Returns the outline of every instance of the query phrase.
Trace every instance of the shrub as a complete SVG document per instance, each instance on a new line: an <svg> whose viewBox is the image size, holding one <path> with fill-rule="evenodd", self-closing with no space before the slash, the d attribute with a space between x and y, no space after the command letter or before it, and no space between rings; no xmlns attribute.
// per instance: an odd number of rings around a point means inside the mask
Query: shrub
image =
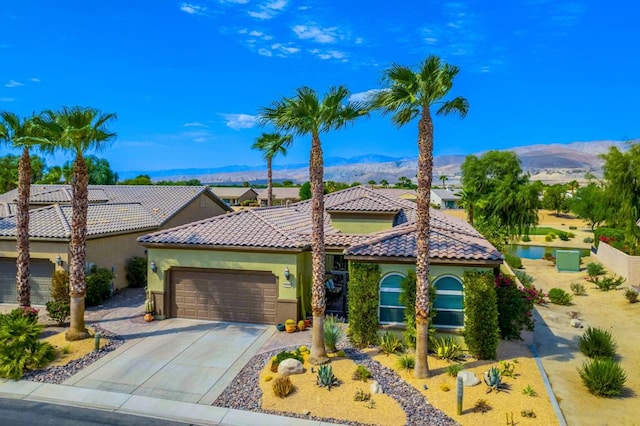
<svg viewBox="0 0 640 426"><path fill-rule="evenodd" d="M537 396L537 394L530 384L526 386L526 387L522 389L522 394L528 396L533 397Z"/></svg>
<svg viewBox="0 0 640 426"><path fill-rule="evenodd" d="M0 377L9 378L19 380L27 369L43 367L55 358L56 354L54 347L48 343L38 340L43 327L37 323L37 318L27 316L0 315Z"/></svg>
<svg viewBox="0 0 640 426"><path fill-rule="evenodd" d="M371 398L371 394L361 389L360 389L355 393L354 397L354 401L369 401Z"/></svg>
<svg viewBox="0 0 640 426"><path fill-rule="evenodd" d="M449 336L439 337L431 339L431 346L433 350L436 357L440 359L445 359L449 361L456 360L461 357L463 350L461 345L457 343L453 337Z"/></svg>
<svg viewBox="0 0 640 426"><path fill-rule="evenodd" d="M525 242L530 242L531 240L531 239L528 235L524 235L522 238L522 241Z"/></svg>
<svg viewBox="0 0 640 426"><path fill-rule="evenodd" d="M578 369L581 378L583 383L592 394L596 396L609 397L616 397L621 395L626 379L626 375L621 367L616 362L611 359L596 359L585 362L582 367Z"/></svg>
<svg viewBox="0 0 640 426"><path fill-rule="evenodd" d="M585 243L592 244L594 241L595 240L591 237L587 237L583 239L584 244Z"/></svg>
<svg viewBox="0 0 640 426"><path fill-rule="evenodd" d="M402 345L399 339L390 331L386 331L380 339L380 348L384 353L388 355L392 353L397 353L402 351Z"/></svg>
<svg viewBox="0 0 640 426"><path fill-rule="evenodd" d="M288 351L282 351L275 356L271 360L271 368L270 368L272 372L277 372L279 364L286 359L292 358L304 363L303 358L298 349L294 352Z"/></svg>
<svg viewBox="0 0 640 426"><path fill-rule="evenodd" d="M563 241L569 241L570 237L570 234L566 232L562 231L561 230L558 234L558 237Z"/></svg>
<svg viewBox="0 0 640 426"><path fill-rule="evenodd" d="M513 268L517 269L521 269L522 267L522 262L520 258L518 256L507 253L505 257L506 262Z"/></svg>
<svg viewBox="0 0 640 426"><path fill-rule="evenodd" d="M600 275L604 275L606 272L604 267L602 264L595 262L590 262L587 266L587 272L590 278L591 277L595 277Z"/></svg>
<svg viewBox="0 0 640 426"><path fill-rule="evenodd" d="M339 324L338 318L332 315L325 316L323 327L323 333L326 347L329 352L336 352L337 348L336 349L337 344L342 338L344 334L343 330Z"/></svg>
<svg viewBox="0 0 640 426"><path fill-rule="evenodd" d="M274 393L277 397L282 398L286 397L288 395L293 391L294 387L293 383L291 381L289 376L279 376L273 380L272 387Z"/></svg>
<svg viewBox="0 0 640 426"><path fill-rule="evenodd" d="M397 363L398 368L404 370L410 370L415 368L415 357L413 354L409 353L404 353L400 355L399 355Z"/></svg>
<svg viewBox="0 0 640 426"><path fill-rule="evenodd" d="M415 271L409 270L406 276L401 282L401 291L399 298L400 303L404 305L405 309L404 313L406 328L404 334L404 340L407 346L411 348L415 348L416 340L416 321L415 312L416 290L416 283L417 279ZM436 296L436 290L433 285L429 285L430 308L429 315L429 335L436 332L432 325L433 319L438 312L432 307Z"/></svg>
<svg viewBox="0 0 640 426"><path fill-rule="evenodd" d="M545 241L548 242L552 242L553 240L553 239L552 235L549 234L545 236Z"/></svg>
<svg viewBox="0 0 640 426"><path fill-rule="evenodd" d="M317 384L321 387L326 387L329 391L333 386L337 386L339 384L338 380L333 373L332 367L326 364L322 365L318 368L317 377Z"/></svg>
<svg viewBox="0 0 640 426"><path fill-rule="evenodd" d="M348 336L351 343L358 348L377 343L378 339L377 331L379 327L378 317L379 295L378 286L381 277L379 265L375 264L351 263L349 270L349 291L348 304L349 320Z"/></svg>
<svg viewBox="0 0 640 426"><path fill-rule="evenodd" d="M37 323L39 315L39 310L30 306L22 306L12 309L7 315L11 318L15 318L13 319L25 317L31 319Z"/></svg>
<svg viewBox="0 0 640 426"><path fill-rule="evenodd" d="M368 379L372 377L372 373L364 366L362 365L358 365L355 371L352 376L353 381L354 380L360 380L366 383Z"/></svg>
<svg viewBox="0 0 640 426"><path fill-rule="evenodd" d="M69 302L65 301L57 301L53 300L46 303L46 310L50 319L54 320L59 327L64 326L67 319L70 315L70 306Z"/></svg>
<svg viewBox="0 0 640 426"><path fill-rule="evenodd" d="M534 281L534 277L530 275L523 271L517 271L519 270L513 272L515 273L515 274L518 279L522 285L522 286L527 287L531 287Z"/></svg>
<svg viewBox="0 0 640 426"><path fill-rule="evenodd" d="M517 360L512 363L507 361L503 360L499 362L500 368L500 375L508 377L515 378L515 365Z"/></svg>
<svg viewBox="0 0 640 426"><path fill-rule="evenodd" d="M571 304L572 299L572 295L571 295L564 290L559 288L552 288L549 292L549 298L552 303L562 305L567 305Z"/></svg>
<svg viewBox="0 0 640 426"><path fill-rule="evenodd" d="M104 268L95 268L95 265L90 274L87 275L86 280L86 291L85 302L87 306L95 306L99 305L110 297L111 293L111 283L115 275L108 269Z"/></svg>
<svg viewBox="0 0 640 426"><path fill-rule="evenodd" d="M144 257L131 257L127 262L125 266L126 274L126 279L129 287L136 288L146 287L147 283L147 259Z"/></svg>
<svg viewBox="0 0 640 426"><path fill-rule="evenodd" d="M591 279L591 282L595 284L601 291L608 291L614 289L623 284L627 280L624 278L615 276L613 277L607 276L603 277L595 277Z"/></svg>
<svg viewBox="0 0 640 426"><path fill-rule="evenodd" d="M500 274L495 279L495 288L497 300L498 320L500 335L503 339L520 339L520 333L523 328L533 331L534 325L531 316L534 297L527 288L520 289L517 285L515 279L511 276Z"/></svg>
<svg viewBox="0 0 640 426"><path fill-rule="evenodd" d="M570 284L571 291L572 291L574 295L581 296L587 295L585 286L582 283L578 282L574 282Z"/></svg>
<svg viewBox="0 0 640 426"><path fill-rule="evenodd" d="M625 296L628 301L633 304L638 302L638 292L630 288L627 288L625 291Z"/></svg>
<svg viewBox="0 0 640 426"><path fill-rule="evenodd" d="M492 408L485 399L478 399L474 405L473 410L475 412L485 413L491 410Z"/></svg>
<svg viewBox="0 0 640 426"><path fill-rule="evenodd" d="M588 328L580 339L579 344L580 349L583 354L590 358L614 358L617 346L612 336L609 331L598 328L588 327Z"/></svg>
<svg viewBox="0 0 640 426"><path fill-rule="evenodd" d="M449 376L453 377L457 377L458 373L464 369L464 364L460 363L455 363L448 365L445 370Z"/></svg>
<svg viewBox="0 0 640 426"><path fill-rule="evenodd" d="M464 333L464 338L468 349L472 355L479 359L495 359L497 355L497 350L500 334L498 323L498 315L497 300L493 274L489 272L465 271L463 278L465 291L464 306L466 321Z"/></svg>
<svg viewBox="0 0 640 426"><path fill-rule="evenodd" d="M63 301L70 302L69 289L69 273L64 270L55 270L52 277L50 291L50 296L53 300L58 302Z"/></svg>
<svg viewBox="0 0 640 426"><path fill-rule="evenodd" d="M577 226L572 225L568 227L570 228L568 229L573 230L577 230Z"/></svg>

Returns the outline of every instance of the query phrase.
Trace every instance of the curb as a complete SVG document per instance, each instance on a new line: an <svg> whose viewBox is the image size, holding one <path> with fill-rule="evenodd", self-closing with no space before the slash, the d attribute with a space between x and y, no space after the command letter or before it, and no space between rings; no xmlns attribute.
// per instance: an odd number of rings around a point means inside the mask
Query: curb
<svg viewBox="0 0 640 426"><path fill-rule="evenodd" d="M533 355L542 378L548 395L553 408L560 425L561 426L567 426L566 421L560 408L547 375L544 369L540 358L533 344L528 346Z"/></svg>

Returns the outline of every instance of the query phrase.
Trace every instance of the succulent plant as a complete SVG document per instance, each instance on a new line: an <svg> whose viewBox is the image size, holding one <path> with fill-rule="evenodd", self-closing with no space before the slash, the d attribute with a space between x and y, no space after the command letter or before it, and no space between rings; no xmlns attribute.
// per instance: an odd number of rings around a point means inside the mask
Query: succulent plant
<svg viewBox="0 0 640 426"><path fill-rule="evenodd" d="M484 381L488 387L487 393L489 393L493 390L499 392L502 384L501 373L499 369L495 366L484 373Z"/></svg>
<svg viewBox="0 0 640 426"><path fill-rule="evenodd" d="M337 386L339 382L338 382L337 378L333 375L332 367L329 365L322 365L318 368L317 379L317 384L321 387L326 387L329 391L333 386Z"/></svg>

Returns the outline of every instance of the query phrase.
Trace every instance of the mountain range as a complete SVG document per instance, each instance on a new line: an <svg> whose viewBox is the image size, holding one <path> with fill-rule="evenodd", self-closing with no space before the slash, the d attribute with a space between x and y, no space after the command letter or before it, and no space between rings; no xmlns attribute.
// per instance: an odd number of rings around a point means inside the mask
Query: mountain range
<svg viewBox="0 0 640 426"><path fill-rule="evenodd" d="M550 183L565 182L575 180L582 181L587 172L601 177L603 161L598 155L605 153L613 146L626 151L627 142L605 140L588 142L575 142L567 144L541 144L509 148L518 155L524 171L530 173L532 179ZM325 157L325 180L350 183L386 180L391 184L395 183L400 176L415 178L417 167L417 157L409 158L399 158L382 155L368 154L349 158L333 157ZM200 168L180 169L173 169L158 171L132 171L118 172L122 180L142 174L148 174L153 181L197 179L204 183L220 185L248 182L255 185L265 183L265 166L230 165L224 167L205 169ZM449 184L456 184L460 178L460 168L467 155L442 155L434 157L434 174L435 180L446 174ZM290 180L296 183L308 181L308 164L301 163L275 167L273 173L275 181ZM473 154L479 156L487 151L482 151Z"/></svg>

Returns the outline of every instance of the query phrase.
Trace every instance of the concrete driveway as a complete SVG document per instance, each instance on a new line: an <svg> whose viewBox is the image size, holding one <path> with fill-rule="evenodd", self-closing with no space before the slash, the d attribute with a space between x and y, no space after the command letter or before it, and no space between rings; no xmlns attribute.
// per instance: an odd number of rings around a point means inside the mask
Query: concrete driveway
<svg viewBox="0 0 640 426"><path fill-rule="evenodd" d="M178 319L169 319L141 326L129 323L130 327L140 327L139 330L128 329L129 333L121 333L127 340L122 346L70 378L64 384L76 387L130 394L179 401L210 405L275 331L273 326Z"/></svg>

